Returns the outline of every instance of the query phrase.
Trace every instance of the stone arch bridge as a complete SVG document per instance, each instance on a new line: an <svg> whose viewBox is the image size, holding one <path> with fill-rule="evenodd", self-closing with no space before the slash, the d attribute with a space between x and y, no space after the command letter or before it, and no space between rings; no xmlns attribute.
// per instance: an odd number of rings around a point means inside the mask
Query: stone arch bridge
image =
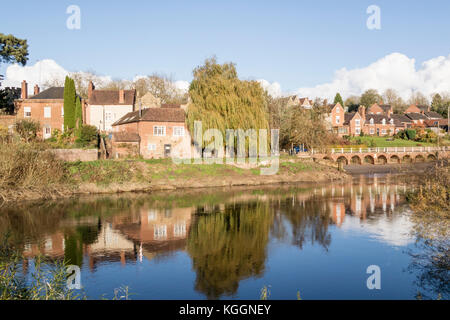
<svg viewBox="0 0 450 320"><path fill-rule="evenodd" d="M450 158L450 147L388 147L386 148L335 148L324 151L312 150L311 153L311 157L316 160L321 160L330 161L336 163L342 162L344 165L355 164L393 164L419 162L434 161L446 158Z"/></svg>

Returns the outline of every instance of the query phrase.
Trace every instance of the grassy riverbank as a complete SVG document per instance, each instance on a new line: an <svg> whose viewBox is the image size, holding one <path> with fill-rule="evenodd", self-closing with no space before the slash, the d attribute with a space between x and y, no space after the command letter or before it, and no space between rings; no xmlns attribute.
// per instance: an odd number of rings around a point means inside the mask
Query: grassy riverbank
<svg viewBox="0 0 450 320"><path fill-rule="evenodd" d="M89 162L63 162L55 158L53 154L40 149L31 144L10 144L0 150L0 202L57 198L81 194L95 194L137 191L171 190L175 189L263 185L267 184L337 180L347 178L346 174L339 172L334 168L319 164L310 161L287 157L281 157L277 174L269 176L260 175L260 167L241 166L218 164L175 164L171 159L153 160L101 160Z"/></svg>

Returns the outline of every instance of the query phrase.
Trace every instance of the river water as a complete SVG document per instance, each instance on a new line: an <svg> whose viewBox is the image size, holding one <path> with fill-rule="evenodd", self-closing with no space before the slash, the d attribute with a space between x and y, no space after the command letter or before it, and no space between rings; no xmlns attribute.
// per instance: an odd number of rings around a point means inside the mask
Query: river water
<svg viewBox="0 0 450 320"><path fill-rule="evenodd" d="M71 264L80 266L82 291L91 299L111 298L115 289L126 286L134 299L259 299L261 290L265 285L270 290L270 299L297 299L298 294L304 299L415 299L418 293L435 299L439 289L419 283L423 270L414 266L412 255L421 252L412 233L411 210L405 201L405 193L415 186L409 180L391 176L357 176L350 182L318 184L305 184L247 189L221 189L89 197L53 202L26 204L0 208L0 232L4 234L9 231L13 242L22 250L25 257L25 274L33 271L34 256L44 254L51 259L65 259ZM373 273L366 273L369 266L379 266L380 288L368 289L367 280Z"/></svg>

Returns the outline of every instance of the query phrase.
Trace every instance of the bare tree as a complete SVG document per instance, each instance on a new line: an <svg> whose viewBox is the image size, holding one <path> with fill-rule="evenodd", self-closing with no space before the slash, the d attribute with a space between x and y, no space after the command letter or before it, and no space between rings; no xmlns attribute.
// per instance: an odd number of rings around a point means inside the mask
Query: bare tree
<svg viewBox="0 0 450 320"><path fill-rule="evenodd" d="M404 112L406 110L407 106L405 102L403 100L397 93L394 89L390 88L387 88L383 94L383 97L384 103L391 105L393 109L394 113L400 114Z"/></svg>
<svg viewBox="0 0 450 320"><path fill-rule="evenodd" d="M420 105L428 105L429 103L429 102L425 95L418 91L413 93L412 94L409 100L408 101L409 104Z"/></svg>

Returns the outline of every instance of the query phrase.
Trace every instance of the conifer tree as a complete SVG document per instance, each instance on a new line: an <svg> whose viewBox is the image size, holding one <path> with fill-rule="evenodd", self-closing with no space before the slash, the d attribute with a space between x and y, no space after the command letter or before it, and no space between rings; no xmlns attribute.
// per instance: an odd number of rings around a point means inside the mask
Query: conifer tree
<svg viewBox="0 0 450 320"><path fill-rule="evenodd" d="M334 104L340 103L341 106L344 107L344 103L342 98L340 94L341 93L337 93L334 99Z"/></svg>
<svg viewBox="0 0 450 320"><path fill-rule="evenodd" d="M65 130L69 129L74 129L76 124L75 112L76 106L76 96L75 85L74 80L66 76L64 90L64 126Z"/></svg>
<svg viewBox="0 0 450 320"><path fill-rule="evenodd" d="M81 101L79 97L77 95L76 99L75 116L75 122L76 120L75 126L77 130L81 129L82 123L82 110Z"/></svg>

